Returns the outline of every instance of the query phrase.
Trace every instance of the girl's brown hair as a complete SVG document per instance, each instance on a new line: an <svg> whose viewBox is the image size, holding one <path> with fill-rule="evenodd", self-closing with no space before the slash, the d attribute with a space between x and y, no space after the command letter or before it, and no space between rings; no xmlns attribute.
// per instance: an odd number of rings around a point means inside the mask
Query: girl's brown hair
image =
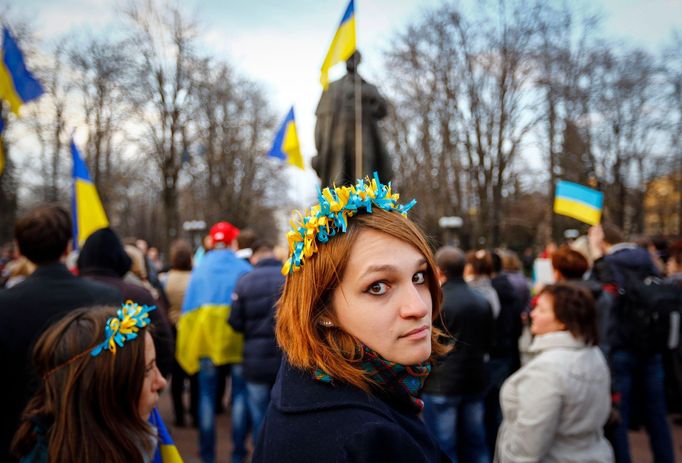
<svg viewBox="0 0 682 463"><path fill-rule="evenodd" d="M13 442L13 453L19 457L28 455L36 444L36 422L45 429L49 462L73 461L121 463L143 461L143 455L152 453L153 435L149 426L139 415L138 406L145 374L145 328L139 330L137 339L127 341L123 347L118 347L115 354L105 350L94 358L88 353L104 339L106 319L115 315L116 309L112 307L96 307L73 311L48 329L38 340L34 349L33 360L36 373L43 378L41 386L25 408L21 424Z"/></svg>
<svg viewBox="0 0 682 463"><path fill-rule="evenodd" d="M432 320L439 318L442 295L436 272L436 265L430 248L423 234L413 222L397 213L384 211L377 208L370 214L361 214L349 219L347 232L331 238L327 243L318 244L318 252L306 260L300 270L288 276L278 305L276 329L277 339L292 366L311 371L319 368L336 380L347 383L368 391L371 382L359 366L361 341L340 329L331 329L320 325L321 317L330 320L338 327L337 320L331 306L331 296L342 280L350 257L351 247L362 230L374 230L382 232L410 244L423 254L427 262L427 280L432 302ZM433 327L431 362L448 352L443 333Z"/></svg>

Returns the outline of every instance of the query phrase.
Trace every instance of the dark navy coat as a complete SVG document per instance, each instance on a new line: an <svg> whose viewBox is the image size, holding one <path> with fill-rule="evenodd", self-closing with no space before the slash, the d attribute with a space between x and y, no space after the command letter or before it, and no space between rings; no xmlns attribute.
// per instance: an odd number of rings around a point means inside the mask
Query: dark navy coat
<svg viewBox="0 0 682 463"><path fill-rule="evenodd" d="M256 447L252 462L257 463L269 463L290 462L294 463L345 462L403 462L407 463L432 462L445 462L450 461L441 451L423 423L413 411L404 410L352 386L330 384L316 381L311 373L295 369L283 360L272 394L271 401Z"/></svg>
<svg viewBox="0 0 682 463"><path fill-rule="evenodd" d="M229 323L235 331L244 333L244 356L243 360L244 376L248 382L261 383L273 385L281 362L281 351L277 345L274 332L276 303L280 296L285 279L281 272L282 263L274 258L267 258L257 263L252 271L243 275L236 284L229 319Z"/></svg>

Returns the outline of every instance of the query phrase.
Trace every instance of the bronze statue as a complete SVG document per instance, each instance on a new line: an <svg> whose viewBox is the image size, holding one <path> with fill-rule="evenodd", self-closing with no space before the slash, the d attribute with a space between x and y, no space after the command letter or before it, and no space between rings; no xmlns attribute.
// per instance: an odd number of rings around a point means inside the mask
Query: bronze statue
<svg viewBox="0 0 682 463"><path fill-rule="evenodd" d="M340 185L352 182L356 180L355 163L355 83L357 68L361 58L358 51L346 61L347 74L339 80L332 82L327 90L323 92L316 110L315 140L317 155L311 162L321 181L323 187L333 184ZM387 182L393 178L393 171L389 157L381 138L377 122L387 115L387 107L385 99L381 96L377 88L357 75L361 79L362 137L362 176L370 175L377 170L382 181Z"/></svg>

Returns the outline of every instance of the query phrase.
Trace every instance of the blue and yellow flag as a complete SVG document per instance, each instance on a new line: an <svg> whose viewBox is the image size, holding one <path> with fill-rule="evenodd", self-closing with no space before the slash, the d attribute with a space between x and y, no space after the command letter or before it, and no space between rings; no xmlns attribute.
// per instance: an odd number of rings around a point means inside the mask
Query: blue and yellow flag
<svg viewBox="0 0 682 463"><path fill-rule="evenodd" d="M268 156L277 158L286 161L290 164L303 170L304 166L297 131L294 114L294 108L292 106L277 134L271 150L269 151Z"/></svg>
<svg viewBox="0 0 682 463"><path fill-rule="evenodd" d="M603 193L584 186L579 184L565 181L558 181L556 188L554 206L555 213L571 217L581 221L590 225L595 225L599 223L601 218L603 203Z"/></svg>
<svg viewBox="0 0 682 463"><path fill-rule="evenodd" d="M214 249L204 255L200 265L194 267L186 290L180 317L177 324L176 351L176 358L181 367L190 375L199 371L201 358L210 358L214 365L224 365L230 363L243 363L243 335L233 330L227 322L231 311L232 297L236 283L241 275L251 270L251 265L239 257L230 249Z"/></svg>
<svg viewBox="0 0 682 463"><path fill-rule="evenodd" d="M157 429L158 445L151 463L184 463L159 413L157 408L154 408L149 418L149 423Z"/></svg>
<svg viewBox="0 0 682 463"><path fill-rule="evenodd" d="M320 81L325 91L328 88L329 82L328 72L331 67L340 62L344 62L348 60L356 50L356 32L355 23L354 0L350 0L347 8L342 18L323 63L321 70L321 76Z"/></svg>
<svg viewBox="0 0 682 463"><path fill-rule="evenodd" d="M17 115L22 104L34 100L41 96L44 92L42 87L38 80L27 70L22 53L7 27L3 27L3 33L2 56L0 62L0 97L8 102L12 111Z"/></svg>
<svg viewBox="0 0 682 463"><path fill-rule="evenodd" d="M72 204L74 249L78 249L89 236L95 231L109 226L108 220L95 187L90 177L86 166L73 140L71 140L71 151L73 159L73 191Z"/></svg>

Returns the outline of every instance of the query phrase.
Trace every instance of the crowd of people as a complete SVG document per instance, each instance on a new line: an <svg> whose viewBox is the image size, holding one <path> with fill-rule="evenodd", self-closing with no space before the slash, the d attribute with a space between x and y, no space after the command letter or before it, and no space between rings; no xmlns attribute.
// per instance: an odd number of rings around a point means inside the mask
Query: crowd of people
<svg viewBox="0 0 682 463"><path fill-rule="evenodd" d="M668 415L682 412L682 348L679 342L682 301L682 242L627 241L618 227L608 224L593 226L585 238L549 248L538 257L535 275L526 273L528 261L505 249L462 250L448 244L433 252L425 235L407 216L413 203L401 204L387 186L377 180L323 190L319 203L288 232L288 250L224 221L213 225L197 251L184 239L172 243L167 261L143 239L119 237L111 227L93 232L74 254L69 213L59 206L44 204L24 214L15 225L15 244L2 249L0 302L0 355L8 364L10 374L0 385L0 461L151 461L158 446L158 430L147 421L165 388L170 390L176 427L195 426L198 430L198 457L204 463L216 462L216 432L216 415L226 409L224 397L229 389L231 462L379 461L430 462L631 462L628 429L645 426L655 463L672 463L676 457Z"/></svg>

